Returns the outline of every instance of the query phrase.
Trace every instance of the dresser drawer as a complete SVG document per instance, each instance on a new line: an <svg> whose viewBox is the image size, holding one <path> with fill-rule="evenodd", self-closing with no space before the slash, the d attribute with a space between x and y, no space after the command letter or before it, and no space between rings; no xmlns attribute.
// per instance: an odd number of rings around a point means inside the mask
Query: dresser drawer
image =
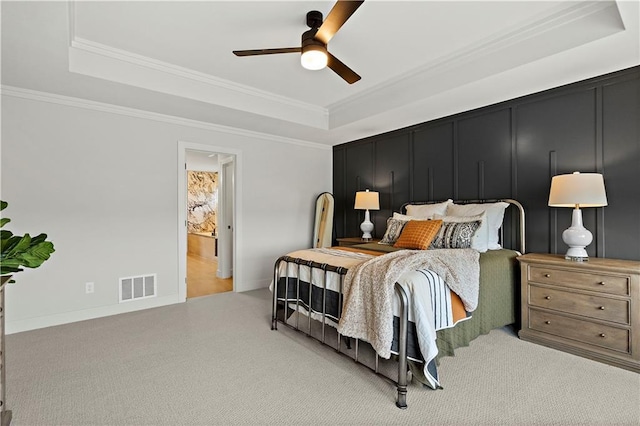
<svg viewBox="0 0 640 426"><path fill-rule="evenodd" d="M572 318L541 311L534 309L529 309L529 322L528 326L530 329L554 335L605 348L629 354L631 350L630 343L630 332L628 329L615 327Z"/></svg>
<svg viewBox="0 0 640 426"><path fill-rule="evenodd" d="M534 306L547 308L584 316L618 323L628 325L630 322L630 304L629 300L623 300L584 294L579 294L551 288L529 285L529 304Z"/></svg>
<svg viewBox="0 0 640 426"><path fill-rule="evenodd" d="M529 280L535 282L561 285L572 288L585 289L605 293L621 295L629 295L630 278L626 276L620 276L594 273L590 272L580 272L535 266L529 266Z"/></svg>

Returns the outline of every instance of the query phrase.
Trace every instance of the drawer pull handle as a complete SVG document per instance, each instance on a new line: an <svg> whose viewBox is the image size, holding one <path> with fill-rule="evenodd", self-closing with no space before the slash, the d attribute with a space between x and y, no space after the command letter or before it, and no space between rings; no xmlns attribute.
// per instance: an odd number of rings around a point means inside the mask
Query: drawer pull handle
<svg viewBox="0 0 640 426"><path fill-rule="evenodd" d="M551 296L545 296L546 301L547 300L550 300L551 298Z"/></svg>
<svg viewBox="0 0 640 426"><path fill-rule="evenodd" d="M603 286L607 283L605 281L601 281L600 283L599 281L599 285L603 285Z"/></svg>
<svg viewBox="0 0 640 426"><path fill-rule="evenodd" d="M599 336L602 338L605 338L607 336L603 333L602 332Z"/></svg>
<svg viewBox="0 0 640 426"><path fill-rule="evenodd" d="M605 306L600 306L599 309L601 310L605 310Z"/></svg>
<svg viewBox="0 0 640 426"><path fill-rule="evenodd" d="M549 278L550 276L551 275L547 273L543 275L545 276L543 277Z"/></svg>
<svg viewBox="0 0 640 426"><path fill-rule="evenodd" d="M551 324L551 321L547 320L546 322L545 320L545 324Z"/></svg>

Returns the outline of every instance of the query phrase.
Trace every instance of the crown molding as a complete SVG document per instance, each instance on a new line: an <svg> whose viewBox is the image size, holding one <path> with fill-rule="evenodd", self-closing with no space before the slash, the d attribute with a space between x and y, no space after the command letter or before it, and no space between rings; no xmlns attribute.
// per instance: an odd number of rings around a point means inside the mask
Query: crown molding
<svg viewBox="0 0 640 426"><path fill-rule="evenodd" d="M194 80L212 86L252 96L261 99L267 100L288 106L297 108L318 114L327 114L327 109L318 106L268 92L217 77L208 74L172 64L99 43L86 39L80 37L74 36L70 44L71 47L107 57L119 61L127 62L147 68L171 74L183 78Z"/></svg>
<svg viewBox="0 0 640 426"><path fill-rule="evenodd" d="M245 137L314 148L315 149L328 150L333 149L328 145L291 138L277 136L259 132L179 117L100 102L45 92L11 86L1 85L0 90L1 95L41 102L49 103L88 110L96 111L159 122L224 133Z"/></svg>
<svg viewBox="0 0 640 426"><path fill-rule="evenodd" d="M467 83L464 77L470 67L474 67L477 79L478 68L492 69L499 62L491 60L498 56L511 57L511 68L563 50L552 43L542 44L548 48L546 52L534 52L526 49L531 40L543 37L547 38L559 31L572 30L575 44L565 48L570 48L585 42L589 35L581 34L584 38L576 41L575 36L583 28L579 28L581 20L601 17L620 17L616 3L612 1L583 1L568 7L564 4L557 7L552 11L541 14L532 22L522 25L514 25L497 34L492 35L465 47L354 95L329 105L329 129L334 129L366 117L384 112L372 110L379 104L378 99L382 97L397 101L397 106L387 103L386 110L405 105ZM611 28L609 34L625 30L621 20L619 28ZM400 98L393 93L409 93L408 97ZM505 70L492 70L496 73Z"/></svg>
<svg viewBox="0 0 640 426"><path fill-rule="evenodd" d="M159 92L188 98L207 103L240 110L316 128L327 130L329 121L329 109L318 106L224 79L205 73L158 60L79 37L76 30L76 22L77 18L75 0L68 0L69 71L135 86Z"/></svg>
<svg viewBox="0 0 640 426"><path fill-rule="evenodd" d="M327 130L329 121L327 109L238 84L196 71L146 57L81 38L75 37L69 48L69 70L76 73L172 95L239 110L320 129Z"/></svg>

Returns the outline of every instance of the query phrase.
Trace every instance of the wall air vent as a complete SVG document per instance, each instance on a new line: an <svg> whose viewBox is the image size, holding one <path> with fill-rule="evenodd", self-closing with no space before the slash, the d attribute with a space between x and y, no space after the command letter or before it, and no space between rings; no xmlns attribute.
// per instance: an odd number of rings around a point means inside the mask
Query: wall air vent
<svg viewBox="0 0 640 426"><path fill-rule="evenodd" d="M151 274L149 275L144 275L120 278L119 293L119 303L135 300L146 298L155 297L157 292L156 293L157 274Z"/></svg>

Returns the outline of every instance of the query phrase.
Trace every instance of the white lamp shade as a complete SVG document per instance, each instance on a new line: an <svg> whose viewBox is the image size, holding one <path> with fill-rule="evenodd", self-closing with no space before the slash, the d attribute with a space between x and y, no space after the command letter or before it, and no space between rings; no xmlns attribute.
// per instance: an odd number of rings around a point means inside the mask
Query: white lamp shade
<svg viewBox="0 0 640 426"><path fill-rule="evenodd" d="M599 207L608 205L607 200L604 183L603 176L597 173L585 173L575 172L571 174L557 175L552 178L548 204L551 207Z"/></svg>
<svg viewBox="0 0 640 426"><path fill-rule="evenodd" d="M367 189L366 191L360 191L356 192L355 203L354 209L363 210L379 210L379 192L372 192Z"/></svg>

